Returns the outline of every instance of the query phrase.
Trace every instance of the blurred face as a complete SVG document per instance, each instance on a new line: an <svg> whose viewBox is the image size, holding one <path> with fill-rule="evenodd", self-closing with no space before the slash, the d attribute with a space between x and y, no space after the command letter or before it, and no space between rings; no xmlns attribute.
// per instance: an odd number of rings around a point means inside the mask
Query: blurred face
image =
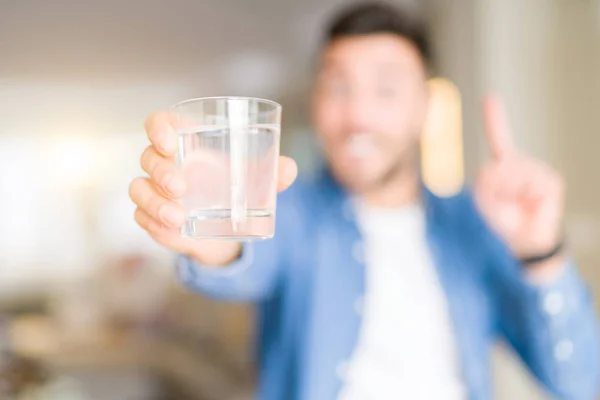
<svg viewBox="0 0 600 400"><path fill-rule="evenodd" d="M427 109L426 71L417 49L408 41L396 35L388 34L369 35L341 38L330 43L323 51L313 99L313 120L333 174L344 186L355 192L364 192L384 185L407 171L417 172L418 144Z"/></svg>

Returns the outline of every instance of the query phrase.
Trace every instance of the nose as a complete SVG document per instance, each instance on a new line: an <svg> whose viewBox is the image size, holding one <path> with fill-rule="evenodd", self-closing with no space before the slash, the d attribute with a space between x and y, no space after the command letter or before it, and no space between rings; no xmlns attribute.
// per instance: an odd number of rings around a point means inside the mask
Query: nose
<svg viewBox="0 0 600 400"><path fill-rule="evenodd" d="M347 102L346 117L347 130L352 131L365 131L372 123L375 116L375 108L372 101L369 101L367 96L354 95L349 98Z"/></svg>

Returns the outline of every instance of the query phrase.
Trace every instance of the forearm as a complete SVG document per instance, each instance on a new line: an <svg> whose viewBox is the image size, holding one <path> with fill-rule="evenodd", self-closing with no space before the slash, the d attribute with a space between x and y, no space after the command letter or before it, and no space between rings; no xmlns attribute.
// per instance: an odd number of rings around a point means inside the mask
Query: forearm
<svg viewBox="0 0 600 400"><path fill-rule="evenodd" d="M226 264L222 263L218 264L201 263L198 259L183 255L178 257L177 268L177 274L183 285L195 291L201 292L215 298L232 301L241 301L254 302L259 301L271 295L275 288L277 277L278 262L272 244L265 242L252 244L247 244L240 250L239 255Z"/></svg>
<svg viewBox="0 0 600 400"><path fill-rule="evenodd" d="M555 270L557 274L552 280L542 283L532 281L528 273L524 271L522 282L517 279L505 285L499 292L502 331L531 370L546 387L550 391L559 398L593 399L597 394L600 381L600 340L597 319L591 294L571 260L564 260L562 265Z"/></svg>

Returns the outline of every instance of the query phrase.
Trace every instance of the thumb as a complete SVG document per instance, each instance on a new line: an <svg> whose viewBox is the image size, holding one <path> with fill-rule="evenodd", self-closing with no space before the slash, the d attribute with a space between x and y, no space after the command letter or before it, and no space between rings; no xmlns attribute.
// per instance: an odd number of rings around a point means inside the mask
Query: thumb
<svg viewBox="0 0 600 400"><path fill-rule="evenodd" d="M283 156L279 156L278 182L278 192L286 190L295 180L297 176L298 170L296 162L291 158Z"/></svg>

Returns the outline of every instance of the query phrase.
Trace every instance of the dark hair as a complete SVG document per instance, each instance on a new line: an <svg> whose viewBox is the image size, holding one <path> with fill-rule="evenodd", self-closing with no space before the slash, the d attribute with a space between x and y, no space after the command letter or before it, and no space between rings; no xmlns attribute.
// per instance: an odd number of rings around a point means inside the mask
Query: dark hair
<svg viewBox="0 0 600 400"><path fill-rule="evenodd" d="M364 35L379 33L390 33L395 34L411 42L419 52L426 67L430 66L432 56L426 27L423 21L415 17L405 9L381 2L358 3L350 8L345 9L332 20L326 32L325 42L327 43L342 37Z"/></svg>

